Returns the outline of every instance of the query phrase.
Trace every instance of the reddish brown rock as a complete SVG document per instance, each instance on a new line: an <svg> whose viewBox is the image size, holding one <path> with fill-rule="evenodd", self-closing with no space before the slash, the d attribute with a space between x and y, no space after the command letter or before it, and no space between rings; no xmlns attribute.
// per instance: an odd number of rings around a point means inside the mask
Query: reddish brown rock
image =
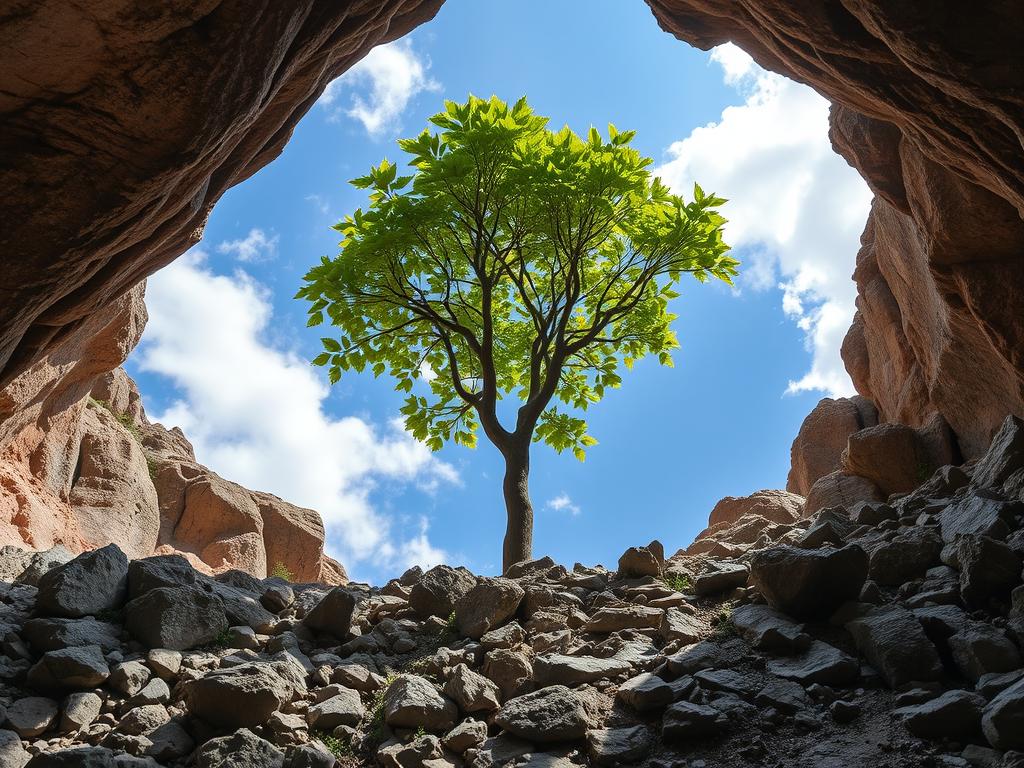
<svg viewBox="0 0 1024 768"><path fill-rule="evenodd" d="M872 0L825 4L802 0L646 0L665 29L703 49L732 40L764 66L810 85L833 102L831 138L835 147L864 177L877 196L863 238L857 266L858 312L843 347L843 358L859 393L876 403L881 420L920 428L939 412L954 430L965 458L978 457L1007 413L1024 415L1024 324L1019 308L1024 286L1024 156L1019 147L1024 130L1024 16L1011 4L895 4Z"/></svg>
<svg viewBox="0 0 1024 768"><path fill-rule="evenodd" d="M842 469L844 473L859 476L871 481L885 495L909 492L926 481L938 467L957 462L958 452L948 426L940 414L935 414L925 428L916 430L902 424L881 424L850 434L847 447L842 453Z"/></svg>
<svg viewBox="0 0 1024 768"><path fill-rule="evenodd" d="M865 428L873 426L878 423L877 412L872 403L864 397L856 396L852 398L823 398L804 420L791 448L791 467L787 481L787 490L805 497L817 480L841 468L841 456L847 445L848 436Z"/></svg>
<svg viewBox="0 0 1024 768"><path fill-rule="evenodd" d="M841 506L849 508L858 501L883 501L887 498L873 482L865 478L836 471L819 479L812 487L806 499L804 510L805 516L809 517L822 509L835 506Z"/></svg>
<svg viewBox="0 0 1024 768"><path fill-rule="evenodd" d="M328 84L379 43L395 39L434 15L442 0L368 0L260 2L233 0L144 4L104 0L79 5L43 0L0 13L0 122L4 127L5 162L0 165L0 188L4 189L4 225L0 230L4 300L0 305L0 388L62 344L63 340L151 273L175 258L198 240L210 210L225 190L252 175L280 153L294 126Z"/></svg>
<svg viewBox="0 0 1024 768"><path fill-rule="evenodd" d="M745 515L756 515L775 522L790 522L800 518L804 500L802 496L780 490L762 490L745 497L725 497L716 504L709 516L709 528L721 524L732 524Z"/></svg>

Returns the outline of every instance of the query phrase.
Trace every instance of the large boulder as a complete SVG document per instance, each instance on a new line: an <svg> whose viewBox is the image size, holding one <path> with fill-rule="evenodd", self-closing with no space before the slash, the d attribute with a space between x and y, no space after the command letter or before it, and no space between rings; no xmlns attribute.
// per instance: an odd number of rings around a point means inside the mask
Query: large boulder
<svg viewBox="0 0 1024 768"><path fill-rule="evenodd" d="M942 664L935 647L926 635L921 624L912 613L902 608L891 607L872 611L847 623L846 628L852 634L859 650L879 673L890 687L895 688L912 681L937 681L942 673Z"/></svg>
<svg viewBox="0 0 1024 768"><path fill-rule="evenodd" d="M269 742L261 738L246 728L241 728L236 732L209 740L202 746L196 755L196 764L197 768L276 768L282 768L286 755Z"/></svg>
<svg viewBox="0 0 1024 768"><path fill-rule="evenodd" d="M836 507L852 508L859 502L868 502L885 501L886 497L878 487L871 480L838 470L818 478L808 492L805 503L804 516L808 517L825 508Z"/></svg>
<svg viewBox="0 0 1024 768"><path fill-rule="evenodd" d="M198 587L158 587L150 590L129 602L125 608L125 627L137 640L150 648L163 648L173 650L185 650L209 643L228 627L228 621L222 600L218 596Z"/></svg>
<svg viewBox="0 0 1024 768"><path fill-rule="evenodd" d="M39 580L37 602L38 609L48 615L76 618L118 608L123 605L127 595L128 558L114 543L92 551L84 553L74 559L47 572Z"/></svg>
<svg viewBox="0 0 1024 768"><path fill-rule="evenodd" d="M186 688L185 697L190 714L218 727L227 728L249 728L264 724L280 707L292 699L292 687L273 665L265 663L249 663L213 671L191 682Z"/></svg>
<svg viewBox="0 0 1024 768"><path fill-rule="evenodd" d="M983 457L979 460L972 473L972 482L978 487L998 490L1013 473L1024 467L1024 423L1020 418L1010 415L1003 422Z"/></svg>
<svg viewBox="0 0 1024 768"><path fill-rule="evenodd" d="M440 693L429 680L416 675L405 674L397 677L385 691L383 703L384 719L387 724L393 727L415 729L421 728L433 732L441 732L451 728L455 724L458 713L456 705Z"/></svg>
<svg viewBox="0 0 1024 768"><path fill-rule="evenodd" d="M35 688L44 690L61 689L90 689L99 687L109 678L110 671L101 649L97 646L82 646L47 652L28 672L28 682Z"/></svg>
<svg viewBox="0 0 1024 768"><path fill-rule="evenodd" d="M303 622L311 629L329 634L340 640L344 639L350 634L352 617L356 604L356 596L342 587L335 587L322 598L304 618Z"/></svg>
<svg viewBox="0 0 1024 768"><path fill-rule="evenodd" d="M454 609L456 625L460 634L478 640L487 632L504 624L515 614L525 594L525 590L515 581L505 578L482 578L456 601Z"/></svg>
<svg viewBox="0 0 1024 768"><path fill-rule="evenodd" d="M582 700L575 692L562 685L554 685L508 700L494 716L494 722L514 736L537 743L559 742L580 739L585 735L589 725L589 719Z"/></svg>
<svg viewBox="0 0 1024 768"><path fill-rule="evenodd" d="M870 427L850 435L847 446L842 455L842 470L848 474L866 478L875 484L884 494L907 493L926 481L936 468L953 462L956 457L948 428L940 416L935 416L935 422L925 429L917 430L903 424L885 423Z"/></svg>
<svg viewBox="0 0 1024 768"><path fill-rule="evenodd" d="M801 518L805 499L799 495L780 490L760 490L748 496L740 497L727 496L716 504L709 516L709 528L722 523L729 524L737 522L744 515L756 515L773 522L788 523Z"/></svg>
<svg viewBox="0 0 1024 768"><path fill-rule="evenodd" d="M476 578L465 568L452 568L446 565L439 565L428 570L412 588L409 597L409 604L422 619L433 615L447 620L454 610L458 600L476 584Z"/></svg>
<svg viewBox="0 0 1024 768"><path fill-rule="evenodd" d="M847 445L847 439L853 433L876 424L878 420L877 411L869 400L860 396L851 398L825 398L820 401L802 423L798 434L791 445L791 466L787 480L786 490L806 497L817 480L841 468L841 456Z"/></svg>
<svg viewBox="0 0 1024 768"><path fill-rule="evenodd" d="M751 560L750 580L770 606L797 618L825 617L845 602L856 598L868 575L868 556L860 546L851 544L841 549L808 550L785 546L766 549L755 553Z"/></svg>
<svg viewBox="0 0 1024 768"><path fill-rule="evenodd" d="M982 716L982 728L985 736L993 747L1003 750L1024 750L1024 677L996 695L984 708Z"/></svg>

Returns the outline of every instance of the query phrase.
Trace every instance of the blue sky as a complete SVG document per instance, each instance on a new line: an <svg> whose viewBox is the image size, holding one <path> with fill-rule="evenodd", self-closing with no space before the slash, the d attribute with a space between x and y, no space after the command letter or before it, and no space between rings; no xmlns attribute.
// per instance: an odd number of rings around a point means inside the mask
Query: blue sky
<svg viewBox="0 0 1024 768"><path fill-rule="evenodd" d="M853 311L854 286L849 279L870 197L859 178L827 146L827 104L807 89L760 70L735 46L700 52L662 32L644 5L583 0L495 2L448 0L434 21L370 56L333 84L298 126L282 157L224 196L210 218L202 244L149 281L150 326L129 363L152 419L182 427L195 444L198 459L227 478L319 510L329 525L328 547L357 578L380 582L415 562L430 564L442 559L488 574L498 570L504 523L498 453L483 439L475 452L455 445L433 455L404 434L396 422L402 398L389 379L351 374L333 388L306 362L319 351L320 329L305 328L305 305L291 299L310 263L337 250L331 224L366 200L346 182L383 157L401 159L394 139L418 133L446 98L496 94L510 101L526 94L535 110L580 131L609 122L638 132L634 144L653 158L664 180L686 194L694 181L730 199L728 237L745 267L737 287L684 285L675 327L682 345L671 370L645 360L589 414L590 432L600 441L583 463L535 445L530 486L536 512L534 552L560 561L613 564L624 548L659 538L670 552L691 542L719 497L785 485L790 443L807 411L825 394L851 391L837 352Z"/></svg>

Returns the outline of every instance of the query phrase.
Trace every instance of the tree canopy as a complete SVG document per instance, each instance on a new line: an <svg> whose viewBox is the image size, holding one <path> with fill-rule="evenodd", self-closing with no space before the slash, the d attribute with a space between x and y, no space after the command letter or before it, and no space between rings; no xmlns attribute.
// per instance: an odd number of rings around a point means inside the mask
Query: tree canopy
<svg viewBox="0 0 1024 768"><path fill-rule="evenodd" d="M696 186L688 203L650 173L651 161L630 145L635 133L608 126L607 136L592 128L582 138L566 127L553 132L522 98L511 106L495 97L485 100L471 96L465 103L446 102L444 111L429 119L435 128L398 142L412 171L406 175L388 159L350 183L369 192L369 204L334 226L343 237L338 255L324 258L309 271L297 297L309 300L309 326L329 321L338 331L322 339L324 350L313 363L327 367L332 384L347 370L389 373L408 396L402 409L408 430L436 451L448 440L474 447L479 426L499 448L525 436L584 458L586 448L594 443L581 413L621 382L622 370L648 354L671 366L671 351L678 346L668 306L683 274L730 283L738 267L722 237L721 199ZM502 423L497 402L512 395L521 403L513 423ZM417 379L429 381L429 390L413 387Z"/></svg>

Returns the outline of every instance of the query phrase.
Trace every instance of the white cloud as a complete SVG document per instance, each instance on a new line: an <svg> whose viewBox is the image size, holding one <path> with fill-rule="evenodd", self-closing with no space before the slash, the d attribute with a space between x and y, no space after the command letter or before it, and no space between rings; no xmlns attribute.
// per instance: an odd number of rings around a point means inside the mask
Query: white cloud
<svg viewBox="0 0 1024 768"><path fill-rule="evenodd" d="M135 356L141 369L168 377L181 392L183 397L152 417L168 426L179 425L193 442L199 460L227 478L253 489L272 492L294 503L317 510L326 521L329 550L349 568L363 561L390 568L443 561L446 554L429 543L425 518L410 532L374 507L372 496L377 480L424 485L459 481L457 473L404 431L398 419L380 427L353 416L337 418L324 411L329 388L306 359L264 340L273 312L264 288L241 270L230 276L213 274L202 251L195 248L150 279L146 295L150 320Z"/></svg>
<svg viewBox="0 0 1024 768"><path fill-rule="evenodd" d="M789 391L823 390L835 396L854 392L838 350L854 313L855 285L850 278L872 195L863 181L831 148L828 138L828 102L809 88L759 68L747 54L733 44L713 48L710 59L722 67L724 81L742 94L743 104L726 108L718 122L694 129L688 137L669 146L669 160L655 171L676 191L689 196L695 180L704 188L730 200L722 210L728 221L726 237L743 263L740 284L763 290L778 284L783 291L783 310L806 333L806 345L812 356L811 369L789 385Z"/></svg>
<svg viewBox="0 0 1024 768"><path fill-rule="evenodd" d="M245 238L221 242L217 247L218 252L224 254L234 254L236 259L243 262L251 262L269 259L276 256L279 237L275 235L269 238L262 229L252 228Z"/></svg>
<svg viewBox="0 0 1024 768"><path fill-rule="evenodd" d="M582 511L580 507L574 503L569 495L563 492L563 493L547 501L544 507L554 511L563 511L568 512L571 516L575 517L580 515Z"/></svg>
<svg viewBox="0 0 1024 768"><path fill-rule="evenodd" d="M344 115L359 121L371 137L379 137L387 130L396 128L400 117L413 97L424 91L440 91L441 85L427 75L430 62L416 54L408 38L377 47L344 74L330 83L317 102L329 111L329 120L339 120ZM353 91L347 104L341 105L342 95L346 90Z"/></svg>

